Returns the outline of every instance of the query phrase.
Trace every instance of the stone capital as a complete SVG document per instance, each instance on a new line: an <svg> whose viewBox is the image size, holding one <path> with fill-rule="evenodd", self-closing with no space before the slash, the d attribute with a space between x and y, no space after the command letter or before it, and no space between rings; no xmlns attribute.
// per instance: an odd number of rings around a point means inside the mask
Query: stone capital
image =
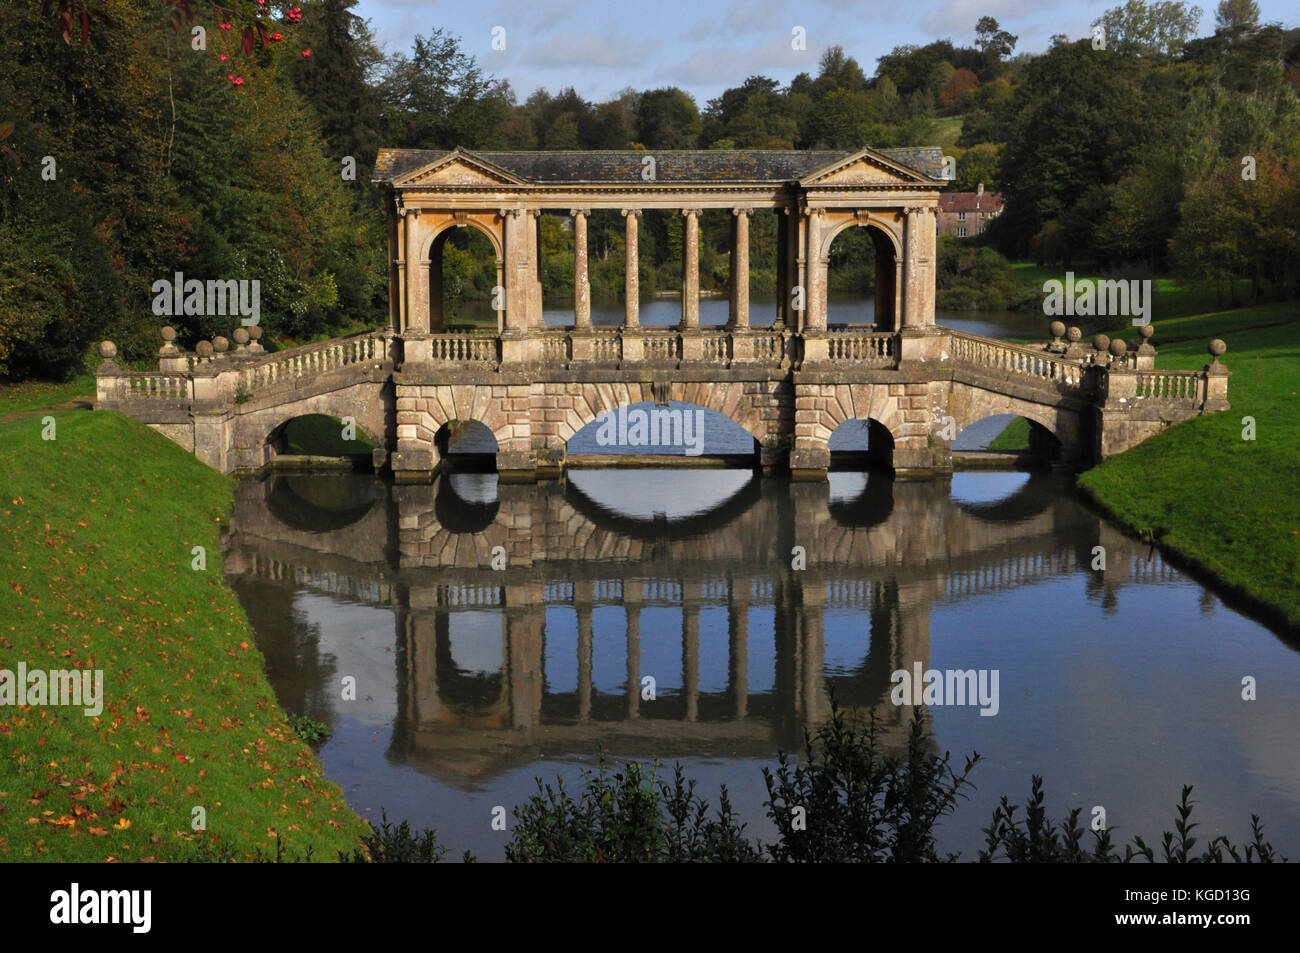
<svg viewBox="0 0 1300 953"><path fill-rule="evenodd" d="M574 208L569 211L570 216L576 218L580 216L585 217L589 216L591 210L588 208Z"/></svg>
<svg viewBox="0 0 1300 953"><path fill-rule="evenodd" d="M731 210L733 215L738 217L741 216L748 216L753 213L753 209L750 207L736 207Z"/></svg>
<svg viewBox="0 0 1300 953"><path fill-rule="evenodd" d="M620 210L622 216L626 217L630 215L636 217L640 217L642 213L642 210L638 208L624 208Z"/></svg>

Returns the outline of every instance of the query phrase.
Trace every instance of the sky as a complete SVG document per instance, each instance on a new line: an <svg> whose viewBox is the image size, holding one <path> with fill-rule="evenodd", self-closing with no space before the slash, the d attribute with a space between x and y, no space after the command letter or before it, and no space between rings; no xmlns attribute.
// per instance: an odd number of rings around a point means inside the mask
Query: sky
<svg viewBox="0 0 1300 953"><path fill-rule="evenodd" d="M958 45L973 45L975 23L984 15L996 17L1001 28L1019 37L1016 52L1042 52L1053 34L1064 33L1074 40L1089 35L1091 21L1122 0L1051 0L1030 4L1020 0L919 0L909 3L851 0L482 0L468 3L432 3L427 0L360 0L355 11L370 22L379 42L388 52L409 51L412 37L440 27L461 38L462 48L497 78L507 78L521 101L539 87L554 92L571 85L588 100L605 101L623 90L678 86L692 93L700 105L757 73L786 83L799 72L815 73L823 49L839 43L872 76L877 58L897 46L948 38ZM1260 0L1261 20L1295 26L1299 19L1291 0ZM1215 1L1202 2L1201 36L1213 32ZM795 28L804 30L806 50L792 49Z"/></svg>

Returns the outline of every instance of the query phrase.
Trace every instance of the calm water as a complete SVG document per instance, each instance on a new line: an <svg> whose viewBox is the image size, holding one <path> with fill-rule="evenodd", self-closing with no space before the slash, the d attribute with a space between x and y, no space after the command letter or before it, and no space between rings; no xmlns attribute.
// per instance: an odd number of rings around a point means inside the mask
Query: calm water
<svg viewBox="0 0 1300 953"><path fill-rule="evenodd" d="M519 804L535 791L534 777L576 779L601 747L613 758L680 760L711 797L724 782L755 833L767 836L761 768L826 716L830 699L881 715L891 744L901 741L908 712L889 701L890 672L913 666L999 672L999 711L986 718L974 707L933 707L933 741L957 757L979 750L976 792L942 827L940 845L973 856L998 795L1023 803L1032 773L1044 775L1052 811L1103 804L1116 834L1154 836L1170 824L1181 784L1195 783L1201 833L1247 834L1250 812L1262 814L1273 843L1295 858L1300 848L1300 653L1143 547L1121 536L1076 501L1067 480L1027 473L967 473L942 482L895 483L880 473L835 472L824 485L757 479L747 470L587 470L548 485L499 487L493 474L454 474L415 488L351 474L281 475L241 484L226 556L226 568L256 630L282 706L328 723L334 733L320 751L325 770L359 812L437 828L443 844L500 859L508 835L490 830L491 808ZM1259 677L1259 701L1240 700L1241 678ZM640 700L639 679L648 674L657 681L657 699ZM357 701L341 701L343 677L356 677ZM807 569L790 569L795 545L807 549ZM507 569L489 568L496 545L508 552ZM1090 568L1095 545L1108 554L1105 571Z"/></svg>
<svg viewBox="0 0 1300 953"><path fill-rule="evenodd" d="M947 327L998 338L1042 338L1046 341L1046 319L1037 311L993 311L955 312L936 311L936 321ZM834 296L828 301L828 322L833 323L872 323L874 319L874 300L866 297ZM681 298L676 296L643 300L639 306L639 322L647 326L672 326L681 321ZM700 322L701 326L723 326L728 320L729 302L724 296L719 298L700 298ZM556 326L572 325L574 321L572 299L547 298L542 315L547 325ZM592 302L592 320L595 325L619 326L624 322L625 314L622 300ZM457 319L493 322L497 319L488 301L464 301L457 305ZM751 298L750 319L753 325L770 325L776 318L776 299Z"/></svg>

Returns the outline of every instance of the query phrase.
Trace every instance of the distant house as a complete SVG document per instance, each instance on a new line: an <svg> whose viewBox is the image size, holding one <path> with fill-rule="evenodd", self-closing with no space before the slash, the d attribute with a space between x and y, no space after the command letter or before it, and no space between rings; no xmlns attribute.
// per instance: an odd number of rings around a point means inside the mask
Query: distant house
<svg viewBox="0 0 1300 953"><path fill-rule="evenodd" d="M939 235L952 235L958 237L972 237L981 234L988 221L1000 214L1003 207L1002 193L985 192L981 182L976 192L942 193L939 198L937 230Z"/></svg>

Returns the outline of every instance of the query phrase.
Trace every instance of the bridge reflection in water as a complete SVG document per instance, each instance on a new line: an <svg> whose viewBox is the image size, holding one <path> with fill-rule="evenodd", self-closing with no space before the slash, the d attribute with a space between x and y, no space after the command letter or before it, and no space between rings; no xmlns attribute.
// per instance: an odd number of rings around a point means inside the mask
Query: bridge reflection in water
<svg viewBox="0 0 1300 953"><path fill-rule="evenodd" d="M1123 586L1175 575L1153 554L1111 530L1072 500L1058 479L1046 474L972 474L957 481L893 482L884 474L842 473L823 484L759 480L747 471L572 471L564 483L496 486L492 474L450 474L427 486L398 485L353 475L282 475L240 484L225 564L257 630L282 705L330 722L349 717L349 705L338 703L340 677L354 674L360 700L392 696L390 761L412 764L459 788L545 757L589 756L601 746L621 756L672 758L695 754L770 759L778 749L797 750L804 730L826 719L832 694L843 705L878 714L889 746L902 744L911 710L890 703L890 673L930 663L930 608L1082 572L1089 597L1112 603ZM318 591L343 604L380 607L391 620L391 630L375 632L373 612L356 633L345 671L315 651L295 610L294 592ZM1107 570L1088 569L1098 544L1107 549ZM641 698L646 675L656 681L654 701ZM791 568L800 546L807 568Z"/></svg>

